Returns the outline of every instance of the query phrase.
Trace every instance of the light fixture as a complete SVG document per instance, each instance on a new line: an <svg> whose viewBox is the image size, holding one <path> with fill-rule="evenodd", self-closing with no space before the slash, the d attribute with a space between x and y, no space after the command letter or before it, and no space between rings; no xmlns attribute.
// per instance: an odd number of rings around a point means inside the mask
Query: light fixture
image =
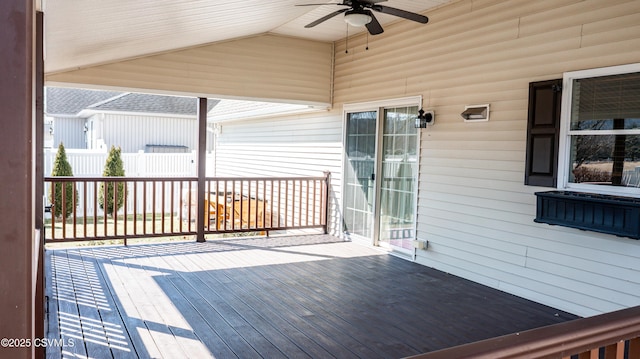
<svg viewBox="0 0 640 359"><path fill-rule="evenodd" d="M422 108L418 111L419 115L415 118L415 122L414 127L417 128L426 128L428 124L429 125L433 125L435 116L434 111L430 110L425 112Z"/></svg>
<svg viewBox="0 0 640 359"><path fill-rule="evenodd" d="M461 115L465 122L488 121L489 119L489 103L484 105L471 105L465 106L465 110L461 114Z"/></svg>
<svg viewBox="0 0 640 359"><path fill-rule="evenodd" d="M352 26L357 27L361 27L366 25L372 21L372 17L364 11L356 9L353 9L346 12L344 18L347 23Z"/></svg>

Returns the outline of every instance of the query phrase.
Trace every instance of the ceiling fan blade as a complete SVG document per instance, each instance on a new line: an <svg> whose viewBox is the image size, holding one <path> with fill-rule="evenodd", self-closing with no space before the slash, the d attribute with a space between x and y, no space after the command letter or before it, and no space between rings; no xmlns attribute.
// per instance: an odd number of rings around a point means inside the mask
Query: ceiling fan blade
<svg viewBox="0 0 640 359"><path fill-rule="evenodd" d="M295 4L295 6L313 6L328 5L349 6L353 7L355 2L364 3L362 4L366 7L373 5L380 2L385 2L389 0L359 0L361 1L355 0L345 0L341 3L322 3L300 4Z"/></svg>
<svg viewBox="0 0 640 359"><path fill-rule="evenodd" d="M348 8L344 8L346 9L341 9L331 13L312 22L305 26L305 28L310 28L315 26L336 16L349 10Z"/></svg>
<svg viewBox="0 0 640 359"><path fill-rule="evenodd" d="M425 24L429 21L428 17L426 16L403 10L387 6L381 5L375 5L370 8L376 11L382 12L383 13L400 17L410 20Z"/></svg>
<svg viewBox="0 0 640 359"><path fill-rule="evenodd" d="M383 33L384 30L372 12L368 10L364 11L370 16L371 16L371 21L367 24L365 25L367 29L371 35L377 35Z"/></svg>
<svg viewBox="0 0 640 359"><path fill-rule="evenodd" d="M311 4L297 4L294 6L312 6L329 5L342 5L344 4L330 3L315 3Z"/></svg>

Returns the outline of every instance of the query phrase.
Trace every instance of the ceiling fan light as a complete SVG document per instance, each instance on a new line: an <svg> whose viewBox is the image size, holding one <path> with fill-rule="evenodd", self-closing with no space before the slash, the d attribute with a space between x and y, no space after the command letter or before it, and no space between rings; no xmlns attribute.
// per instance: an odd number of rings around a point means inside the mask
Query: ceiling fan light
<svg viewBox="0 0 640 359"><path fill-rule="evenodd" d="M354 10L353 11L349 11L345 14L344 18L346 22L350 25L355 27L359 27L364 26L371 22L372 20L371 16L365 13L358 12Z"/></svg>

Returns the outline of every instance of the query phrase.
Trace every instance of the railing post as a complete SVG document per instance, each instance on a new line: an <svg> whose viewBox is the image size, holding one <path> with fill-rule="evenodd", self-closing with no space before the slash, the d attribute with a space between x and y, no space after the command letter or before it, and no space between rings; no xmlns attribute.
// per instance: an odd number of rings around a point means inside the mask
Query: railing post
<svg viewBox="0 0 640 359"><path fill-rule="evenodd" d="M331 176L331 172L329 171L324 171L323 173L325 177L325 182L324 186L325 190L325 194L323 199L324 203L324 222L323 226L324 234L328 234L328 228L329 208L330 188Z"/></svg>
<svg viewBox="0 0 640 359"><path fill-rule="evenodd" d="M197 242L204 242L205 224L205 187L206 165L206 142L207 108L207 98L198 98L197 114L198 116L198 155L197 170L198 174L197 191L197 215L196 213L197 234L196 238Z"/></svg>

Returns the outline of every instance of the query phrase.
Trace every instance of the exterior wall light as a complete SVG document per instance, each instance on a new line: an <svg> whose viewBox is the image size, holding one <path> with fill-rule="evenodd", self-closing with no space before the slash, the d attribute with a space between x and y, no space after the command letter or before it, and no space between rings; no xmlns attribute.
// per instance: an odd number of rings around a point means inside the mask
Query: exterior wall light
<svg viewBox="0 0 640 359"><path fill-rule="evenodd" d="M465 106L465 110L461 114L461 115L465 122L489 121L489 103L484 105L471 105Z"/></svg>
<svg viewBox="0 0 640 359"><path fill-rule="evenodd" d="M417 128L426 128L428 124L429 125L433 125L434 123L435 117L435 113L431 110L425 111L421 108L418 112L419 114L415 119L415 123L414 127Z"/></svg>

